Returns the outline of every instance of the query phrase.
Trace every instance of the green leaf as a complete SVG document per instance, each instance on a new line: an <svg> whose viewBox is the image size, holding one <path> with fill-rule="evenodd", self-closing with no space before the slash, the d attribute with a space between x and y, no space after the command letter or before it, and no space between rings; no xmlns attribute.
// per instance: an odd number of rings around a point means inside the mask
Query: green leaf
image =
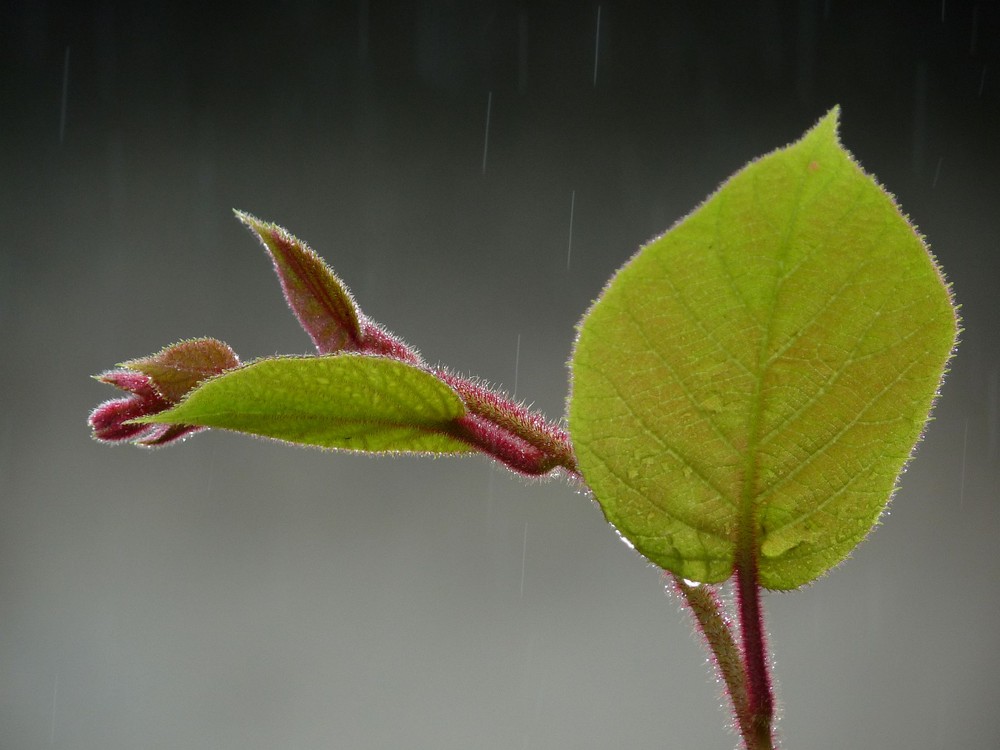
<svg viewBox="0 0 1000 750"><path fill-rule="evenodd" d="M319 353L324 354L361 348L362 335L360 323L361 315L353 298L346 286L320 257L307 245L279 225L262 221L244 212L234 210L235 216L255 233L271 257L287 302L303 328L312 339Z"/></svg>
<svg viewBox="0 0 1000 750"><path fill-rule="evenodd" d="M465 406L454 390L426 371L395 360L358 354L340 354L320 357L284 357L264 359L213 378L195 389L175 408L136 421L151 423L183 424L237 431L304 445L372 452L402 451L407 452L456 453L474 450L469 445L451 436L453 422L465 414Z"/></svg>
<svg viewBox="0 0 1000 750"><path fill-rule="evenodd" d="M799 141L758 160L737 173L692 214L645 247L616 274L581 323L573 357L569 426L582 473L609 521L648 559L684 578L706 582L724 581L747 554L756 557L762 586L789 590L814 579L844 559L875 525L924 426L957 336L957 317L947 286L925 244L885 191L865 174L838 142L836 108Z"/></svg>

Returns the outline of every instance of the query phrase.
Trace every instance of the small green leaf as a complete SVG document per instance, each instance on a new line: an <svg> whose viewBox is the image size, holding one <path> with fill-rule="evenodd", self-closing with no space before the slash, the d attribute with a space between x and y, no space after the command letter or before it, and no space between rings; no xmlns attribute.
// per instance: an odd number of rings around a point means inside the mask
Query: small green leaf
<svg viewBox="0 0 1000 750"><path fill-rule="evenodd" d="M453 422L465 414L465 406L453 389L426 371L399 361L364 355L342 354L319 357L284 357L264 359L216 377L192 391L177 407L137 421L152 423L184 424L243 432L304 445L371 452L406 452L459 453L473 450L469 445L451 436Z"/></svg>
<svg viewBox="0 0 1000 750"><path fill-rule="evenodd" d="M361 315L353 298L346 286L320 257L307 245L279 225L262 221L245 212L235 211L236 217L253 231L268 252L273 262L287 302L303 328L312 339L319 353L323 354L361 349L362 333L359 320Z"/></svg>
<svg viewBox="0 0 1000 750"><path fill-rule="evenodd" d="M924 426L956 339L957 319L947 286L925 245L886 192L861 170L836 139L838 110L833 110L798 142L755 161L734 176L692 214L645 247L617 273L581 323L573 358L569 426L582 473L610 522L650 560L684 578L715 583L731 576L738 553L757 557L761 585L787 590L813 580L844 559L876 523Z"/></svg>

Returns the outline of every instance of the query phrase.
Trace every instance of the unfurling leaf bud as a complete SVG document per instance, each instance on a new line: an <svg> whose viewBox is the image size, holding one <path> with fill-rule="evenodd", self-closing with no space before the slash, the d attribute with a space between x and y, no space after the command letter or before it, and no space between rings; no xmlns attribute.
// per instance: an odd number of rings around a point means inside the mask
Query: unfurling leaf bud
<svg viewBox="0 0 1000 750"><path fill-rule="evenodd" d="M133 420L160 413L175 406L187 393L200 383L216 375L239 366L239 359L229 346L214 339L203 338L179 342L151 356L122 363L119 369L100 374L97 379L129 392L129 396L104 402L91 413L89 420L95 439L106 442L130 442L147 446L163 445L202 429L194 426L175 424L142 424Z"/></svg>
<svg viewBox="0 0 1000 750"><path fill-rule="evenodd" d="M119 367L145 374L150 378L154 387L163 398L173 403L177 402L199 383L222 372L239 366L239 359L230 347L224 343L209 337L183 341L165 348L157 354L124 362Z"/></svg>

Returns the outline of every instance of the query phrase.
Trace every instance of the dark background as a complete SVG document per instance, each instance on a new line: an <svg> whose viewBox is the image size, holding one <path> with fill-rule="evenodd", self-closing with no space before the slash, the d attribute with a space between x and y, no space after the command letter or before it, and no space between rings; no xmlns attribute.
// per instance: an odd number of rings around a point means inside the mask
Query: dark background
<svg viewBox="0 0 1000 750"><path fill-rule="evenodd" d="M244 358L307 351L309 342L286 310L264 254L229 212L234 206L285 225L324 255L351 286L364 310L436 360L504 385L556 418L563 413L573 326L608 277L641 243L670 226L747 160L793 140L838 102L845 144L895 195L930 241L963 306L964 339L933 421L883 525L849 562L804 591L766 597L786 748L987 748L999 746L1000 594L998 237L1000 233L1000 25L994 4L961 2L636 3L296 2L195 11L174 3L4 3L0 15L0 748L491 748L734 747L721 698L687 618L653 569L620 542L590 501L559 482L524 482L478 458L441 460L333 455L212 432L160 452L92 443L84 418L112 390L87 376L182 338L207 334L228 341ZM490 138L483 171L487 102Z"/></svg>

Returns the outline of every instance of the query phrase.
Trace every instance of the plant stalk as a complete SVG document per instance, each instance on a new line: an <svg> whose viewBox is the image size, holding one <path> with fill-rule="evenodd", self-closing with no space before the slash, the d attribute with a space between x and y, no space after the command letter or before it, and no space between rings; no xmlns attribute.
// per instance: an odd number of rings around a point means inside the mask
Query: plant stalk
<svg viewBox="0 0 1000 750"><path fill-rule="evenodd" d="M756 557L751 552L746 552L739 556L736 572L736 588L741 636L744 675L747 694L747 709L749 717L748 733L744 733L747 750L774 750L775 744L773 733L774 701L768 663L766 640L760 596L761 590L759 583Z"/></svg>
<svg viewBox="0 0 1000 750"><path fill-rule="evenodd" d="M692 586L676 575L671 575L676 588L682 595L695 618L697 625L709 648L730 699L737 728L746 743L751 733L752 722L748 702L748 693L741 651L733 635L733 627L712 587L707 585Z"/></svg>

